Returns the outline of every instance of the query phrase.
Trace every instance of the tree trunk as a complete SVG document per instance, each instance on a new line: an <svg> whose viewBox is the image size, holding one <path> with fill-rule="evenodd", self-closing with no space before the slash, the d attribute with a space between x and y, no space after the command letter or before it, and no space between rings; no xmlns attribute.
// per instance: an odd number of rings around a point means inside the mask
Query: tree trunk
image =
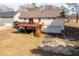
<svg viewBox="0 0 79 59"><path fill-rule="evenodd" d="M76 22L78 22L78 16L77 7L77 3L76 5Z"/></svg>

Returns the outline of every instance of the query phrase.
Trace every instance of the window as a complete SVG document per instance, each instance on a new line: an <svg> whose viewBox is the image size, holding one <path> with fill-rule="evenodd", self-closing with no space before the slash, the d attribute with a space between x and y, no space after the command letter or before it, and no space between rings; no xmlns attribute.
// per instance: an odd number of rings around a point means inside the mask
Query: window
<svg viewBox="0 0 79 59"><path fill-rule="evenodd" d="M55 17L52 19L57 19Z"/></svg>
<svg viewBox="0 0 79 59"><path fill-rule="evenodd" d="M30 18L29 21L30 24L33 24L33 18Z"/></svg>
<svg viewBox="0 0 79 59"><path fill-rule="evenodd" d="M23 19L26 21L26 18Z"/></svg>
<svg viewBox="0 0 79 59"><path fill-rule="evenodd" d="M41 22L41 19L39 17L39 22Z"/></svg>
<svg viewBox="0 0 79 59"><path fill-rule="evenodd" d="M48 19L51 19L49 16Z"/></svg>

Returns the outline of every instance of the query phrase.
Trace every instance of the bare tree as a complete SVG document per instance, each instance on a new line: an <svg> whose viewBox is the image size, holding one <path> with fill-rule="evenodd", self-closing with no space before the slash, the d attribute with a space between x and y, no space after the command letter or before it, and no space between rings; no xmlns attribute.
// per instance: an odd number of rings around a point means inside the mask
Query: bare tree
<svg viewBox="0 0 79 59"><path fill-rule="evenodd" d="M32 10L38 10L40 8L35 4L37 3L32 3L31 6L32 6Z"/></svg>
<svg viewBox="0 0 79 59"><path fill-rule="evenodd" d="M58 7L53 5L45 4L40 6L40 10L47 10L58 9Z"/></svg>
<svg viewBox="0 0 79 59"><path fill-rule="evenodd" d="M0 12L7 12L14 11L14 9L4 5L1 5L0 8Z"/></svg>
<svg viewBox="0 0 79 59"><path fill-rule="evenodd" d="M20 5L18 9L18 11L23 12L21 11L26 11L31 9L30 6L30 4L23 4L25 5Z"/></svg>
<svg viewBox="0 0 79 59"><path fill-rule="evenodd" d="M36 10L48 10L57 9L58 7L52 5L46 4L39 6L38 7L36 3L31 3L33 4L28 4L20 5L18 9L18 11L23 11Z"/></svg>
<svg viewBox="0 0 79 59"><path fill-rule="evenodd" d="M67 3L68 6L73 8L71 8L72 11L76 11L76 22L78 22L78 7L77 3Z"/></svg>
<svg viewBox="0 0 79 59"><path fill-rule="evenodd" d="M35 10L39 10L39 7L35 4L37 3L31 3L33 4L28 4L20 5L18 9L18 11L26 11Z"/></svg>

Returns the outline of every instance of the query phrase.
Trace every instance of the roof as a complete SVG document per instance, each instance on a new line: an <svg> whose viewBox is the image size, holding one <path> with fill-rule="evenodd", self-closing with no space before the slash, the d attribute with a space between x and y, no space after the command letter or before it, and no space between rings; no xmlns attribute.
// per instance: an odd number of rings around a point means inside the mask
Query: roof
<svg viewBox="0 0 79 59"><path fill-rule="evenodd" d="M14 17L14 15L18 12L12 12L14 11L10 12L0 12L0 17L4 18L8 18L11 17L9 18Z"/></svg>
<svg viewBox="0 0 79 59"><path fill-rule="evenodd" d="M64 17L62 16L63 12L62 14L63 10L47 10L45 11L27 11L21 12L20 18L53 18L60 17Z"/></svg>

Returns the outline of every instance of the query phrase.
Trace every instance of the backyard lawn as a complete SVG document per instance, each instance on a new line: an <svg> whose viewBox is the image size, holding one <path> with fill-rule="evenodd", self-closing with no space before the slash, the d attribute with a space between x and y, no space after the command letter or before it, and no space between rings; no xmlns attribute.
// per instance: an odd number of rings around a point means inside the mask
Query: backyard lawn
<svg viewBox="0 0 79 59"><path fill-rule="evenodd" d="M43 41L48 38L46 38L47 36L44 34L42 34L41 37L34 37L33 33L29 34L24 33L20 32L19 33L16 29L12 28L12 29L1 30L0 33L0 56L34 56L39 55L37 56L43 55L47 55L42 52L38 52L38 51L34 49L37 49L37 45L38 47L41 42L42 44L42 40ZM59 44L60 41L65 43L65 44L68 43L72 45L78 46L79 48L79 41L75 41L65 40L68 38L64 39L60 38L60 40L59 39L55 40L53 40L54 43L56 44L55 45ZM64 25L72 27L72 24L71 26L70 23L67 23ZM74 25L73 26L76 26L78 29L79 24L77 22L77 26L75 23L72 23L76 25ZM53 37L51 38L47 37L49 38L47 39L55 39ZM58 43L55 43L57 40ZM0 29L2 29L1 27Z"/></svg>
<svg viewBox="0 0 79 59"><path fill-rule="evenodd" d="M13 55L17 56L16 55L20 56L24 55L22 56L27 55L27 56L30 55L28 56L33 55L37 55L35 54L34 54L30 51L32 50L36 48L37 48L37 47L43 40L43 36L40 37L40 38L32 36L34 35L32 34L29 35L29 34L18 33L17 30L14 29L10 30L12 29L8 30L2 31L0 33L0 55L5 55L3 56L7 55L11 56L9 55L15 56Z"/></svg>

